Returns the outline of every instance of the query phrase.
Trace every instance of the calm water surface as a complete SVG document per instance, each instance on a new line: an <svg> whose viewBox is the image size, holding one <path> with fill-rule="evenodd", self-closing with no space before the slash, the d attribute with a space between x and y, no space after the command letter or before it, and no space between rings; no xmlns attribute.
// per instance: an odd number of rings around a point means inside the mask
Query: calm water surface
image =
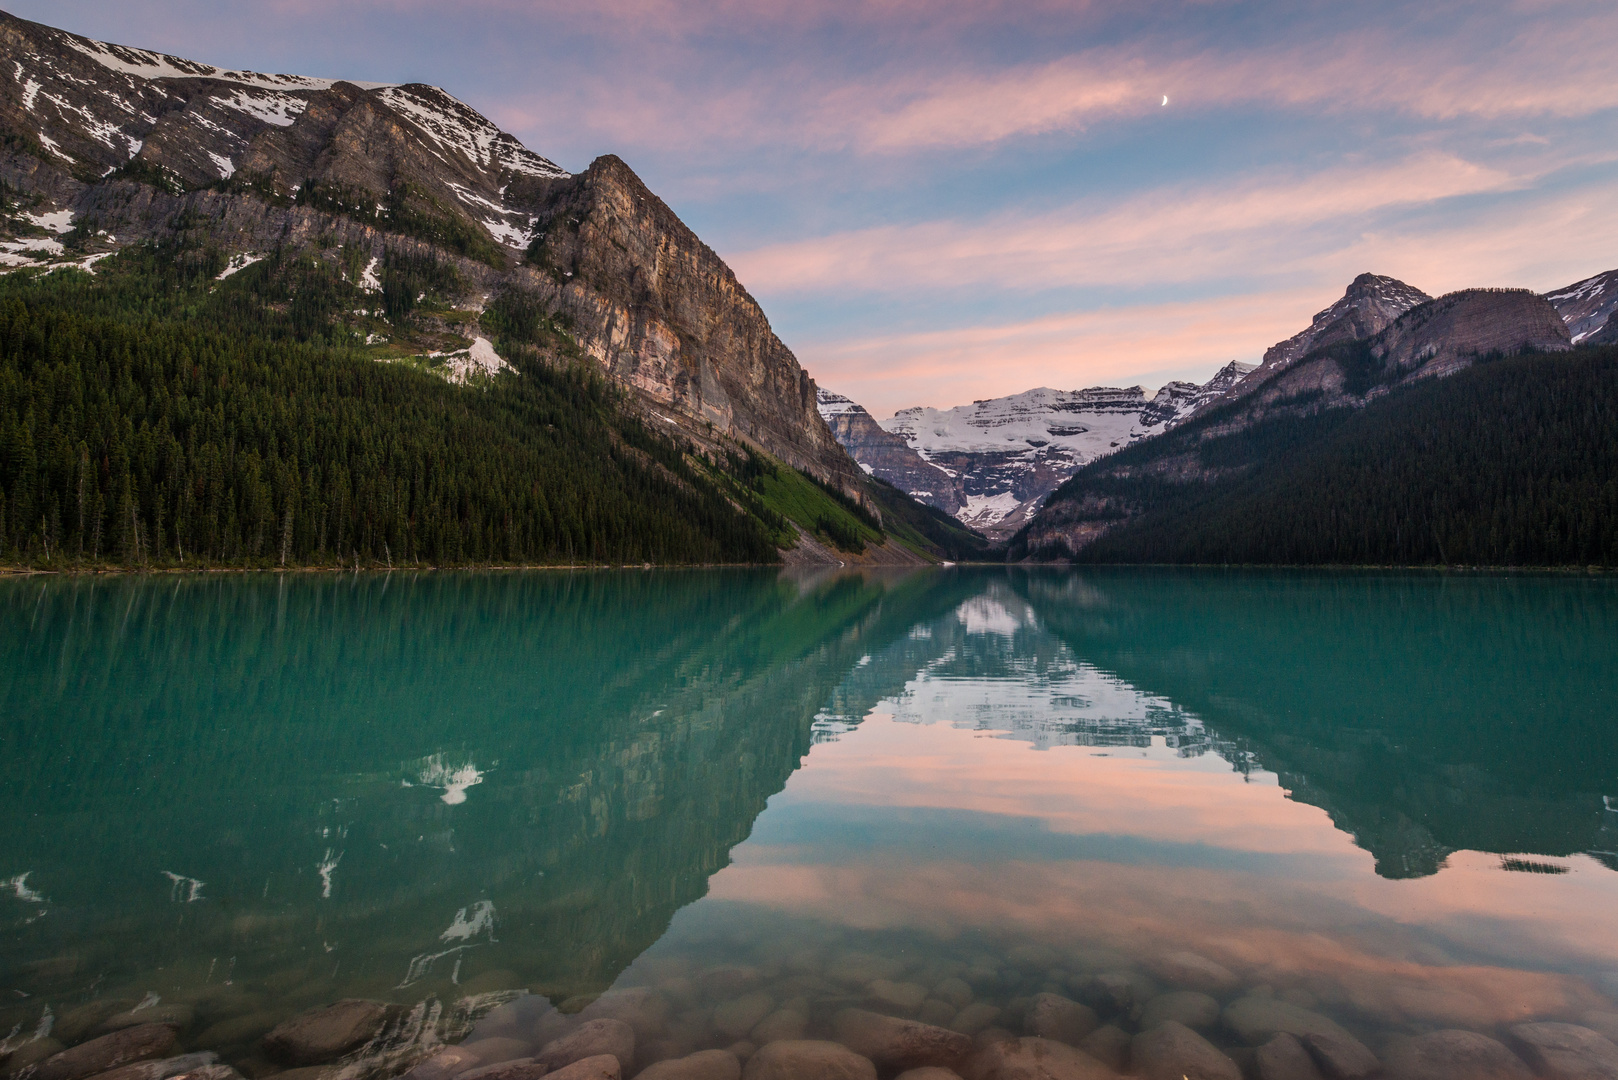
<svg viewBox="0 0 1618 1080"><path fill-rule="evenodd" d="M1090 1002L1128 1029L1139 1004L1175 980L1163 957L1189 950L1235 974L1220 999L1257 991L1330 1015L1376 1049L1403 1035L1456 1026L1491 1032L1526 1018L1566 1019L1618 1034L1618 582L1581 578L956 570L868 576L733 572L66 579L0 581L0 887L0 1034L26 1041L44 1018L88 1030L114 1007L180 1008L185 1042L260 1074L256 1037L292 1012L348 996L426 1006L423 1029L454 1039L478 1010L524 988L572 1009L613 985L659 987L676 1017L652 1039L665 1055L757 1037L753 1025L789 1004L814 1036L830 1008L853 1000L931 1020L1017 1028L1030 995L1049 990Z"/></svg>

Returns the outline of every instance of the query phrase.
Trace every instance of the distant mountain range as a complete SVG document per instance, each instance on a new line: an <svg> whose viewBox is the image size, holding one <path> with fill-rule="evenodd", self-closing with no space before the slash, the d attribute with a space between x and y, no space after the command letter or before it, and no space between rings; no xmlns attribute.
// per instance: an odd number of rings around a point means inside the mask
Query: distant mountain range
<svg viewBox="0 0 1618 1080"><path fill-rule="evenodd" d="M1012 541L1014 557L1069 557L1103 533L1143 513L1145 505L1085 494L1069 477L1155 477L1185 493L1230 477L1232 470L1211 463L1208 443L1273 419L1310 417L1338 408L1361 408L1407 384L1464 370L1480 356L1566 350L1570 345L1618 341L1618 271L1608 271L1539 297L1525 290L1468 290L1437 298L1395 278L1363 273L1301 332L1267 349L1259 365L1231 363L1203 385L1169 382L1150 399L1140 387L1058 391L1045 388L950 409L910 408L879 422L854 401L825 389L817 395L821 415L862 468L999 541ZM1253 471L1259 462L1250 453L1236 473Z"/></svg>
<svg viewBox="0 0 1618 1080"><path fill-rule="evenodd" d="M1064 391L1042 388L945 410L919 407L903 410L880 422L856 403L827 389L818 392L818 408L836 437L864 469L995 539L1005 539L1025 524L1050 492L1084 464L1180 423L1242 381L1255 366L1232 362L1203 385L1173 380L1149 398L1140 386Z"/></svg>
<svg viewBox="0 0 1618 1080"><path fill-rule="evenodd" d="M615 389L606 406L575 404L580 431L616 431L604 445L635 446L641 424L661 450L621 461L625 483L714 484L699 500L754 539L685 558L751 559L764 532L794 560L911 562L975 550L977 537L864 475L816 411L816 387L730 269L616 156L571 175L436 86L390 85L234 70L83 37L0 13L0 265L87 273L109 297L72 315L140 310L145 289L173 308L214 306L208 322L183 321L185 334L204 330L340 349L345 356L484 387L527 378L525 365L603 373ZM468 558L496 547L482 521L503 521L504 536L534 524L490 495L492 479L464 477L470 501L456 502L424 473L362 512L344 491L367 482L358 472L340 484L326 468L318 493L255 495L249 472L227 475L207 536L193 541L226 561L328 551L331 528L304 537L300 523L340 507L359 518L335 532L361 547L340 556L383 561L426 516L456 522L436 558ZM133 478L139 506L114 521L115 478L101 491L106 520L92 520L92 496L79 496L58 528L49 499L70 500L60 472L25 476L0 466L0 486L30 494L10 511L0 552L58 553L100 530L119 536L117 552L145 551L140 530L150 530L159 550L181 551L180 523L199 520L178 502L190 464L173 477ZM661 524L600 526L616 538L601 547L588 503L601 456L575 468L583 485L565 513L526 535L555 557L634 558L636 552L670 552L666 538L694 526L683 510ZM51 433L109 455L112 436L62 428ZM43 277L14 273L6 288L45 304ZM550 495L513 478L508 498L550 507ZM268 436L260 454L290 454L291 431ZM663 476L664 450L702 474ZM440 427L422 437L466 446L470 434ZM31 428L7 436L30 443L46 434ZM383 514L391 540L364 523ZM81 301L53 293L52 312ZM382 391L354 391L360 404ZM523 456L511 445L494 459ZM514 438L539 437L516 425Z"/></svg>

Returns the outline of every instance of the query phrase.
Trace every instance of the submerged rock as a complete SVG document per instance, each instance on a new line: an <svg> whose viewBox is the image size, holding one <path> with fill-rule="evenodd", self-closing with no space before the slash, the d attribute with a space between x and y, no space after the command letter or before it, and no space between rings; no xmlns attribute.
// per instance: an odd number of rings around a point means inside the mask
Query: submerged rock
<svg viewBox="0 0 1618 1080"><path fill-rule="evenodd" d="M501 1061L481 1066L459 1074L459 1080L538 1080L549 1073L549 1068L529 1057Z"/></svg>
<svg viewBox="0 0 1618 1080"><path fill-rule="evenodd" d="M1030 1034L1075 1046L1099 1026L1099 1018L1089 1007L1060 995L1046 992L1035 995L1029 1009L1025 1025Z"/></svg>
<svg viewBox="0 0 1618 1080"><path fill-rule="evenodd" d="M480 1063L486 1065L531 1057L534 1049L530 1041L510 1036L491 1036L465 1041L460 1044L462 1049L468 1050L476 1054Z"/></svg>
<svg viewBox="0 0 1618 1080"><path fill-rule="evenodd" d="M585 1022L572 1032L547 1044L535 1056L535 1060L553 1070L559 1070L576 1062L604 1055L612 1055L617 1061L621 1071L627 1071L633 1066L635 1050L635 1034L633 1028L622 1020L598 1019Z"/></svg>
<svg viewBox="0 0 1618 1080"><path fill-rule="evenodd" d="M1326 1017L1297 1005L1270 997L1250 995L1234 1001L1225 1008L1222 1017L1224 1024L1250 1046L1261 1046L1278 1034L1284 1032L1301 1038L1317 1032L1352 1041L1352 1036L1344 1029Z"/></svg>
<svg viewBox="0 0 1618 1080"><path fill-rule="evenodd" d="M646 1041L661 1033L667 1026L671 1010L668 999L657 991L643 987L608 992L586 1007L579 1015L585 1021L597 1019L617 1019L629 1024L634 1030L637 1040Z"/></svg>
<svg viewBox="0 0 1618 1080"><path fill-rule="evenodd" d="M162 1058L176 1046L177 1034L173 1026L161 1024L146 1024L122 1029L70 1048L42 1061L35 1066L31 1080L79 1080L109 1071L132 1062Z"/></svg>
<svg viewBox="0 0 1618 1080"><path fill-rule="evenodd" d="M1389 1050L1386 1059L1387 1071L1391 1080L1530 1080L1531 1072L1525 1064L1502 1043L1476 1032L1458 1029L1447 1029L1400 1041Z"/></svg>
<svg viewBox="0 0 1618 1080"><path fill-rule="evenodd" d="M1211 1028L1219 1021L1221 1010L1218 1002L1208 994L1196 991L1181 990L1165 993L1151 999L1143 1006L1139 1023L1142 1030L1147 1030L1167 1021L1175 1021L1193 1029L1206 1030Z"/></svg>
<svg viewBox="0 0 1618 1080"><path fill-rule="evenodd" d="M954 1066L974 1051L971 1039L960 1032L858 1009L843 1009L832 1019L836 1040L885 1069L905 1070L928 1066Z"/></svg>
<svg viewBox="0 0 1618 1080"><path fill-rule="evenodd" d="M170 1003L129 1010L112 1015L101 1024L99 1030L105 1033L147 1023L170 1024L178 1030L185 1030L195 1021L195 1011L192 1006L178 1003Z"/></svg>
<svg viewBox="0 0 1618 1080"><path fill-rule="evenodd" d="M807 1013L795 1010L781 1009L769 1014L755 1026L748 1035L749 1040L758 1045L765 1045L771 1042L798 1040L804 1038L808 1023Z"/></svg>
<svg viewBox="0 0 1618 1080"><path fill-rule="evenodd" d="M877 1080L876 1067L870 1060L837 1043L817 1040L789 1040L769 1044L752 1055L743 1070L743 1080Z"/></svg>
<svg viewBox="0 0 1618 1080"><path fill-rule="evenodd" d="M1618 1046L1601 1034L1586 1027L1565 1023L1541 1022L1513 1026L1509 1033L1524 1058L1536 1073L1551 1080L1618 1080Z"/></svg>
<svg viewBox="0 0 1618 1080"><path fill-rule="evenodd" d="M622 1080L622 1069L619 1059L609 1053L581 1059L554 1071L546 1074L547 1080Z"/></svg>
<svg viewBox="0 0 1618 1080"><path fill-rule="evenodd" d="M1033 1037L1026 1037L1014 1042L996 1042L973 1055L963 1067L961 1074L965 1080L1113 1080L1115 1074L1109 1067L1081 1050L1050 1040Z"/></svg>
<svg viewBox="0 0 1618 1080"><path fill-rule="evenodd" d="M732 1039L741 1039L774 1010L775 1000L769 993L755 992L724 1002L715 1008L713 1016L713 1028Z"/></svg>
<svg viewBox="0 0 1618 1080"><path fill-rule="evenodd" d="M950 1025L950 1029L968 1036L975 1036L997 1022L1002 1014L1002 1009L985 1003L974 1003L966 1006L957 1014Z"/></svg>
<svg viewBox="0 0 1618 1080"><path fill-rule="evenodd" d="M1079 1048L1116 1071L1123 1072L1129 1064L1129 1051L1132 1035L1115 1025L1109 1024L1096 1029L1083 1039Z"/></svg>
<svg viewBox="0 0 1618 1080"><path fill-rule="evenodd" d="M650 1066L639 1074L636 1080L740 1080L743 1066L734 1053L727 1050L708 1050L682 1057L659 1062Z"/></svg>
<svg viewBox="0 0 1618 1080"><path fill-rule="evenodd" d="M1238 984L1237 976L1221 965L1197 953L1188 951L1175 951L1154 958L1147 966L1151 973L1162 982L1170 986L1216 994L1228 992L1235 989Z"/></svg>
<svg viewBox="0 0 1618 1080"><path fill-rule="evenodd" d="M98 1074L95 1080L163 1080L184 1075L193 1075L216 1064L219 1056L212 1052L200 1052L164 1059L138 1062L121 1066L111 1071Z"/></svg>
<svg viewBox="0 0 1618 1080"><path fill-rule="evenodd" d="M1306 1033L1302 1040L1325 1075L1332 1080L1366 1080L1381 1073L1383 1064L1369 1049L1352 1036L1324 1031Z"/></svg>
<svg viewBox="0 0 1618 1080"><path fill-rule="evenodd" d="M448 1080L486 1064L475 1051L465 1046L446 1047L415 1065L405 1076L405 1080Z"/></svg>
<svg viewBox="0 0 1618 1080"><path fill-rule="evenodd" d="M331 1005L307 1011L276 1026L263 1039L264 1048L272 1057L296 1065L312 1065L331 1061L366 1043L381 1031L387 1017L387 1008L382 1003L360 999L346 999Z"/></svg>
<svg viewBox="0 0 1618 1080"><path fill-rule="evenodd" d="M936 1066L928 1066L909 1070L900 1074L895 1080L963 1080L954 1070Z"/></svg>
<svg viewBox="0 0 1618 1080"><path fill-rule="evenodd" d="M958 1009L964 1008L972 1002L974 994L969 984L956 975L940 981L932 990L932 996L948 1003Z"/></svg>
<svg viewBox="0 0 1618 1080"><path fill-rule="evenodd" d="M0 1066L0 1076L14 1076L38 1062L45 1060L63 1051L65 1047L63 1043L53 1037L46 1037L31 1040L20 1047L7 1058Z"/></svg>
<svg viewBox="0 0 1618 1080"><path fill-rule="evenodd" d="M907 982L897 982L885 979L878 979L870 983L866 988L867 1000L875 1007L889 1009L909 1015L915 1013L928 996L928 990L919 984Z"/></svg>
<svg viewBox="0 0 1618 1080"><path fill-rule="evenodd" d="M1255 1055L1255 1065L1259 1080L1326 1080L1306 1047L1295 1035L1281 1032L1258 1049Z"/></svg>
<svg viewBox="0 0 1618 1080"><path fill-rule="evenodd" d="M1151 1029L1135 1036L1131 1045L1131 1068L1147 1080L1242 1080L1241 1070L1230 1058L1192 1029L1174 1020L1166 1020Z"/></svg>

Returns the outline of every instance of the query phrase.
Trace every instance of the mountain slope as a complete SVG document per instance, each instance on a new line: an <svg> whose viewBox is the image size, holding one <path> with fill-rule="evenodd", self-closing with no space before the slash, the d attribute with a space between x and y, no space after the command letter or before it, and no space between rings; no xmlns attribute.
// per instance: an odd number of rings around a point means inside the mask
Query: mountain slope
<svg viewBox="0 0 1618 1080"><path fill-rule="evenodd" d="M99 42L0 14L0 266L19 276L81 270L98 299L62 309L71 317L135 317L138 293L164 297L162 315L182 322L207 309L214 327L272 349L299 344L336 350L345 360L392 363L503 399L510 380L609 377L611 388L577 420L611 446L644 428L654 461L679 461L717 484L734 513L753 520L746 528L825 561L955 557L965 533L936 546L905 523L920 507L900 507L901 544L880 527L893 493L878 490L834 439L815 407L815 386L729 268L619 159L606 155L576 176L536 154L443 90L423 84L387 85L226 70L171 56ZM755 453L809 479L794 503L807 526L739 492L731 470ZM849 552L819 534L822 521L842 521L841 500L872 520L869 553ZM39 557L54 527L12 515L12 550ZM717 547L679 559L735 561L743 550L713 535ZM495 513L496 530L535 526ZM601 547L631 557L636 545L613 541Z"/></svg>
<svg viewBox="0 0 1618 1080"><path fill-rule="evenodd" d="M861 474L817 416L812 383L728 268L620 160L607 156L576 177L533 152L443 91L423 84L392 86L222 70L187 60L106 44L0 14L0 121L10 136L0 157L0 177L17 196L8 263L27 264L57 255L78 262L137 241L168 241L178 234L229 254L260 255L283 248L358 251L361 271L396 257L431 256L454 267L461 287L451 298L469 347L484 327L477 317L490 296L518 292L565 329L578 350L632 389L651 422L671 422L704 446L716 435L747 442L862 499Z"/></svg>
<svg viewBox="0 0 1618 1080"><path fill-rule="evenodd" d="M1594 344L1618 341L1618 323L1612 319L1613 312L1618 309L1618 270L1609 270L1544 295L1567 324L1573 344L1589 343Z"/></svg>
<svg viewBox="0 0 1618 1080"><path fill-rule="evenodd" d="M1140 512L1081 546L1075 557L1084 562L1367 565L1618 566L1618 370L1618 347L1568 353L1484 361L1444 380L1427 380L1360 408L1284 417L1246 428L1202 449L1203 459L1217 462L1224 475L1202 486L1157 480L1081 478L1093 508L1112 498L1134 502ZM1026 551L1036 551L1039 540L1030 535Z"/></svg>
<svg viewBox="0 0 1618 1080"><path fill-rule="evenodd" d="M865 470L995 539L1006 539L1027 521L1049 492L1085 463L1180 423L1241 381L1253 366L1232 362L1203 385L1171 381L1149 400L1140 387L1059 391L1043 388L946 410L912 407L879 424L860 406L841 395L821 390L820 409L838 439Z"/></svg>
<svg viewBox="0 0 1618 1080"><path fill-rule="evenodd" d="M1082 553L1100 537L1146 516L1190 513L1193 506L1212 514L1212 495L1259 475L1274 475L1347 418L1381 400L1429 383L1442 398L1456 374L1491 356L1570 349L1567 327L1548 301L1524 290L1478 289L1451 294L1410 308L1370 337L1355 338L1373 322L1362 318L1338 327L1336 341L1283 363L1285 352L1271 351L1270 374L1260 371L1191 420L1164 435L1086 467L1052 495L1037 518L1012 542L1013 557L1066 557ZM1374 536L1400 528L1393 519L1361 522L1362 531ZM1368 274L1350 286L1349 297L1365 286Z"/></svg>

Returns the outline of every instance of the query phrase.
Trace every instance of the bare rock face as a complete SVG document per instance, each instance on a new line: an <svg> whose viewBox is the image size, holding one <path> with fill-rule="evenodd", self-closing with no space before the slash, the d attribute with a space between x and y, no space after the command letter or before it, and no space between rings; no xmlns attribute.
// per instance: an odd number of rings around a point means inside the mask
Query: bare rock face
<svg viewBox="0 0 1618 1080"><path fill-rule="evenodd" d="M1355 277L1340 300L1315 315L1309 327L1266 351L1261 365L1244 387L1236 391L1237 397L1270 378L1314 350L1345 341L1367 339L1379 333L1405 312L1432 299L1429 295L1395 278L1367 273Z"/></svg>
<svg viewBox="0 0 1618 1080"><path fill-rule="evenodd" d="M178 1037L173 1026L162 1024L145 1024L125 1028L67 1049L39 1063L31 1074L38 1080L78 1080L109 1071L133 1062L162 1058L175 1046Z"/></svg>
<svg viewBox="0 0 1618 1080"><path fill-rule="evenodd" d="M275 1027L263 1039L264 1050L274 1058L296 1065L314 1065L334 1060L366 1043L381 1031L387 1016L387 1008L379 1002L357 999L347 999L327 1006L308 1011Z"/></svg>
<svg viewBox="0 0 1618 1080"><path fill-rule="evenodd" d="M1170 1020L1136 1036L1132 1042L1131 1055L1132 1068L1147 1080L1242 1080L1242 1073L1236 1063L1196 1032L1180 1023Z"/></svg>
<svg viewBox="0 0 1618 1080"><path fill-rule="evenodd" d="M1564 1023L1542 1022L1513 1026L1509 1033L1513 1042L1536 1074L1549 1080L1618 1080L1618 1046L1602 1035L1586 1027Z"/></svg>
<svg viewBox="0 0 1618 1080"><path fill-rule="evenodd" d="M1387 1054L1386 1064L1389 1080L1529 1080L1532 1074L1526 1065L1503 1044L1477 1032L1449 1028L1399 1042Z"/></svg>
<svg viewBox="0 0 1618 1080"><path fill-rule="evenodd" d="M812 1040L777 1041L759 1049L747 1060L742 1080L876 1080L878 1070L870 1060L835 1042Z"/></svg>
<svg viewBox="0 0 1618 1080"><path fill-rule="evenodd" d="M837 440L866 471L894 485L920 501L954 516L966 504L961 479L923 457L902 437L886 430L861 406L840 394L821 388L817 393L818 410Z"/></svg>
<svg viewBox="0 0 1618 1080"><path fill-rule="evenodd" d="M759 446L859 498L859 469L837 443L816 409L816 388L788 348L774 334L761 309L728 268L619 158L610 155L597 159L577 181L553 187L538 209L539 243L534 256L562 278L558 302L573 321L579 345L615 377L665 407Z"/></svg>
<svg viewBox="0 0 1618 1080"><path fill-rule="evenodd" d="M973 1047L970 1037L956 1031L858 1009L844 1009L833 1018L833 1025L837 1040L882 1068L900 1071L928 1066L954 1067L971 1054Z"/></svg>

